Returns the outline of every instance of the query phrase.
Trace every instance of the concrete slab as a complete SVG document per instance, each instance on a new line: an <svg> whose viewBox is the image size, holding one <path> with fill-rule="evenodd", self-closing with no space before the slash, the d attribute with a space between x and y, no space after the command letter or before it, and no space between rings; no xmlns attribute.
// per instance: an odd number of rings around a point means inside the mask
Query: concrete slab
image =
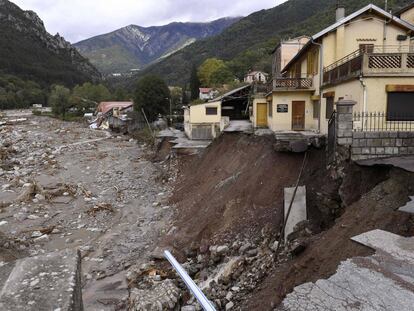
<svg viewBox="0 0 414 311"><path fill-rule="evenodd" d="M65 251L39 256L25 258L17 261L14 267L0 292L0 310L17 311L82 311L83 307L81 289L81 277L80 256L75 250L66 250Z"/></svg>
<svg viewBox="0 0 414 311"><path fill-rule="evenodd" d="M359 165L364 166L372 166L381 165L392 166L400 168L410 172L414 172L414 156L404 156L402 157L394 157L386 158L374 159L362 160L355 162Z"/></svg>
<svg viewBox="0 0 414 311"><path fill-rule="evenodd" d="M375 230L352 238L352 240L377 250L374 256L353 258L341 263L336 273L327 280L319 280L314 283L307 283L296 287L292 293L288 294L282 303L276 310L283 311L327 310L344 311L358 310L371 311L406 311L413 310L414 300L414 238L406 238L380 230Z"/></svg>
<svg viewBox="0 0 414 311"><path fill-rule="evenodd" d="M254 133L253 132L253 126L251 122L247 120L233 120L232 122L231 120L229 126L224 129L224 132L228 133L233 132L242 132L250 134Z"/></svg>
<svg viewBox="0 0 414 311"><path fill-rule="evenodd" d="M298 187L297 191L291 210L289 217L286 223L284 235L286 240L289 235L294 231L294 227L301 221L307 220L306 197L306 186L301 186L303 187ZM286 219L288 211L293 195L295 188L284 188L284 214Z"/></svg>
<svg viewBox="0 0 414 311"><path fill-rule="evenodd" d="M414 214L414 196L411 196L410 199L411 201L406 204L405 206L401 207L398 209L399 211L409 213Z"/></svg>
<svg viewBox="0 0 414 311"><path fill-rule="evenodd" d="M397 259L402 260L408 260L414 264L414 238L407 238L388 232L381 230L374 230L369 232L368 232L352 238L352 240L366 246L371 248L377 251L384 252L392 256Z"/></svg>

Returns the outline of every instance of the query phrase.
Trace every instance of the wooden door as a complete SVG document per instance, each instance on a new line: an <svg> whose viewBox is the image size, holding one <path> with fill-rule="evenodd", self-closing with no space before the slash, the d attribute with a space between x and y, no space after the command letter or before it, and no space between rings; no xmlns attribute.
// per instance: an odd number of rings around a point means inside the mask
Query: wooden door
<svg viewBox="0 0 414 311"><path fill-rule="evenodd" d="M257 103L257 127L267 127L267 103Z"/></svg>
<svg viewBox="0 0 414 311"><path fill-rule="evenodd" d="M301 131L305 129L305 101L293 101L292 104L292 130L297 131Z"/></svg>

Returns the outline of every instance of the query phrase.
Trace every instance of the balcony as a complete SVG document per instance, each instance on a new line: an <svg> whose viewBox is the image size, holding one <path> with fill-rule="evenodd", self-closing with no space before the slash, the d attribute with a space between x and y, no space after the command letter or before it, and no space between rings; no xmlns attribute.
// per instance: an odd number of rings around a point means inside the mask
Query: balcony
<svg viewBox="0 0 414 311"><path fill-rule="evenodd" d="M270 90L277 91L312 91L314 90L313 85L313 80L309 78L276 78L271 81L270 88Z"/></svg>
<svg viewBox="0 0 414 311"><path fill-rule="evenodd" d="M324 69L323 80L323 84L324 86L337 84L361 76L414 76L414 53L406 47L382 46L374 46L365 51L358 50L345 57Z"/></svg>

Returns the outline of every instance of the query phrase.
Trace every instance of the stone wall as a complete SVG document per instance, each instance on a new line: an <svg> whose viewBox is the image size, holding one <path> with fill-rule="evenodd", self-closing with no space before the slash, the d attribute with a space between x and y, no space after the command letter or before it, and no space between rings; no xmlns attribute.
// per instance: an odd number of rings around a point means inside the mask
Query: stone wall
<svg viewBox="0 0 414 311"><path fill-rule="evenodd" d="M358 160L388 157L395 156L414 155L414 132L353 132L352 153L352 160Z"/></svg>
<svg viewBox="0 0 414 311"><path fill-rule="evenodd" d="M349 100L342 100L337 103L337 112L335 128L336 128L335 132L336 146L346 147L342 149L349 149L351 158L354 161L377 158L383 158L395 156L414 155L414 132L401 131L371 132L353 132L353 106L357 103Z"/></svg>

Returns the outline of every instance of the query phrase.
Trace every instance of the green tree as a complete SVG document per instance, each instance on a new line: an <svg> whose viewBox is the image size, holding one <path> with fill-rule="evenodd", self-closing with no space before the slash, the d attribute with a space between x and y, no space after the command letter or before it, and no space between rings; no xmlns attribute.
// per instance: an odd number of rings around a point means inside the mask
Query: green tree
<svg viewBox="0 0 414 311"><path fill-rule="evenodd" d="M93 84L89 82L87 82L80 86L78 84L73 90L73 95L78 97L98 103L103 101L110 100L111 98L111 94L107 88L103 85L101 84Z"/></svg>
<svg viewBox="0 0 414 311"><path fill-rule="evenodd" d="M115 91L114 96L114 100L119 101L126 101L130 100L132 96L126 92L126 90L122 88L117 88Z"/></svg>
<svg viewBox="0 0 414 311"><path fill-rule="evenodd" d="M187 85L185 85L183 89L182 87L181 102L182 106L188 106L189 102L189 100L187 94Z"/></svg>
<svg viewBox="0 0 414 311"><path fill-rule="evenodd" d="M162 79L157 76L149 75L144 77L138 81L135 94L135 98L134 102L136 111L144 110L150 122L156 120L158 114L166 115L169 109L169 104L170 92L167 85Z"/></svg>
<svg viewBox="0 0 414 311"><path fill-rule="evenodd" d="M49 97L49 104L52 108L52 110L55 115L59 115L63 117L64 119L67 112L70 107L70 94L71 96L70 90L63 86L59 85L55 85L52 89L51 93Z"/></svg>
<svg viewBox="0 0 414 311"><path fill-rule="evenodd" d="M193 65L191 73L190 82L190 88L191 96L191 100L195 100L199 98L199 89L201 85L199 80L198 75L197 69L195 65Z"/></svg>
<svg viewBox="0 0 414 311"><path fill-rule="evenodd" d="M198 71L199 78L203 86L209 86L207 87L218 86L233 82L235 77L231 69L227 65L224 61L214 58L209 58L201 65Z"/></svg>

